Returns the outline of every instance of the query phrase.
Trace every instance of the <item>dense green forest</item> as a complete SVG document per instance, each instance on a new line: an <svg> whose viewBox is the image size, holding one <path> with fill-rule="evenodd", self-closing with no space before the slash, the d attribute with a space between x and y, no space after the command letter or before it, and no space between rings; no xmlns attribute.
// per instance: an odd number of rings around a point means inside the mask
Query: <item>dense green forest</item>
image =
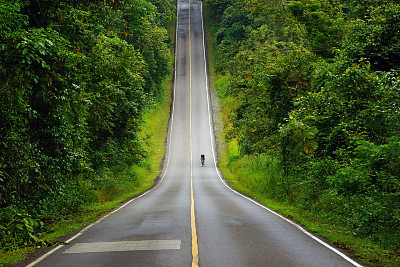
<svg viewBox="0 0 400 267"><path fill-rule="evenodd" d="M398 1L384 0L304 0L295 1L268 0L206 0L209 15L212 21L212 38L216 53L217 86L224 105L230 104L232 110L229 120L225 121L226 143L229 150L228 166L248 188L278 201L290 204L312 213L330 223L342 226L353 236L371 240L398 256L400 252L400 164L400 8Z"/></svg>
<svg viewBox="0 0 400 267"><path fill-rule="evenodd" d="M175 2L168 0L0 0L0 247L4 250L39 242L35 235L42 230L43 222L50 222L77 211L101 198L101 191L111 193L123 183L140 183L134 173L126 173L130 166L143 164L148 154L143 145L144 140L138 134L144 113L153 107L164 93L162 83L171 72L173 59L170 49L173 39L166 30L175 19Z"/></svg>

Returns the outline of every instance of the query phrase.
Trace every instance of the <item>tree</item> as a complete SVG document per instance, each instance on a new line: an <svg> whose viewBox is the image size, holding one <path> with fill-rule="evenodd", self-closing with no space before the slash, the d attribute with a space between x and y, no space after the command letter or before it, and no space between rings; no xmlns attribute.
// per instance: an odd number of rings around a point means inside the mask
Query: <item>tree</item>
<svg viewBox="0 0 400 267"><path fill-rule="evenodd" d="M309 90L310 78L314 56L296 45L273 41L267 38L273 36L267 27L262 27L252 33L252 38L243 44L244 49L235 57L235 68L231 68L231 82L226 91L237 99L238 106L232 119L236 134L243 153L263 152L276 145L278 136L277 132L279 123L283 123L293 105L292 101L297 95Z"/></svg>
<svg viewBox="0 0 400 267"><path fill-rule="evenodd" d="M365 1L369 3L360 12L360 4L355 2L350 3L353 11L352 16L357 18L352 21L347 29L348 33L345 41L342 55L351 62L355 63L362 58L368 60L371 64L373 70L378 71L383 71L398 70L400 65L400 5L393 3L389 3L373 4L373 1Z"/></svg>
<svg viewBox="0 0 400 267"><path fill-rule="evenodd" d="M109 171L118 164L120 168L140 163L146 154L137 135L143 113L161 93L161 83L170 71L171 56L167 46L171 39L163 27L172 19L173 2L165 0L152 1L136 0L125 1L83 0L61 1L33 0L0 1L0 180L0 221L3 207L15 205L18 209L29 210L38 217L63 215L80 209L86 203L94 199L93 185L101 187L104 178L99 175L101 170Z"/></svg>

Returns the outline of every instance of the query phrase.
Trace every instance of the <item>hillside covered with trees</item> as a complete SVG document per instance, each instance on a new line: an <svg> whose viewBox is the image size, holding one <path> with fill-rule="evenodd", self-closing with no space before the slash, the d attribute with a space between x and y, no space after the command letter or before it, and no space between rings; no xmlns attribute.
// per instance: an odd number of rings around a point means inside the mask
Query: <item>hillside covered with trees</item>
<svg viewBox="0 0 400 267"><path fill-rule="evenodd" d="M228 167L246 187L275 200L293 205L324 219L328 223L339 225L352 235L372 241L398 256L400 252L400 158L400 8L398 1L384 0L344 0L340 1L316 0L283 1L279 0L221 0L215 1L205 0L212 23L212 37L216 52L216 67L219 77L217 85L224 106L229 105L232 111L225 123L226 140L229 156Z"/></svg>
<svg viewBox="0 0 400 267"><path fill-rule="evenodd" d="M173 39L166 30L175 19L175 2L167 0L0 0L0 247L6 250L38 242L34 235L42 230L43 224L80 210L88 204L100 200L102 191L110 194L124 183L137 184L141 182L133 173L124 174L131 166L142 164L148 154L143 145L144 140L137 135L144 115L164 93L162 83L172 71L172 57L170 49Z"/></svg>

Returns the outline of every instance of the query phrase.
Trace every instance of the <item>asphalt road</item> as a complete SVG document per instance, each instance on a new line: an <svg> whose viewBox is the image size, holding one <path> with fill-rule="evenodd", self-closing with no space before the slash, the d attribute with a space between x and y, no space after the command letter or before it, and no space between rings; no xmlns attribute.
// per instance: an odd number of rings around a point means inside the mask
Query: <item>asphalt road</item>
<svg viewBox="0 0 400 267"><path fill-rule="evenodd" d="M226 186L215 165L213 134L211 121L205 62L205 54L202 17L202 6L200 1L179 0L176 51L176 67L174 95L174 102L170 125L166 160L161 183L154 189L86 228L69 240L68 245L60 246L33 262L30 266L194 266L295 266L353 266L357 264L340 252L307 233L298 226L235 192ZM200 153L206 154L206 165L201 168L200 161Z"/></svg>

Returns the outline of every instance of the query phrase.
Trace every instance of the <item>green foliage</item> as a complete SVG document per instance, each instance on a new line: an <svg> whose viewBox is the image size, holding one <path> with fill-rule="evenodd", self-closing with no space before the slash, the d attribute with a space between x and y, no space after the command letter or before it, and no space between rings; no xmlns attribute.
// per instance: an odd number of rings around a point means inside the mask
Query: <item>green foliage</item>
<svg viewBox="0 0 400 267"><path fill-rule="evenodd" d="M91 92L89 92L88 101L90 101L88 119L89 133L92 138L89 143L90 148L97 152L90 155L96 168L104 164L108 166L112 165L121 161L129 165L138 161L138 156L142 153L136 137L137 128L140 122L140 115L143 109L145 102L145 95L143 91L144 78L137 73L145 73L145 63L138 52L130 45L118 38L109 38L105 36L101 36L99 43L93 49L93 56L90 64L93 70L88 76L88 82ZM116 155L115 151L119 151Z"/></svg>
<svg viewBox="0 0 400 267"><path fill-rule="evenodd" d="M302 24L305 32L304 36L305 45L312 51L318 55L327 59L334 57L340 45L340 41L342 38L343 27L342 20L342 13L341 13L338 5L332 5L327 1L294 1L287 5L287 8L293 16L297 19L298 23Z"/></svg>
<svg viewBox="0 0 400 267"><path fill-rule="evenodd" d="M157 9L154 15L156 16L155 22L164 28L168 28L168 27L171 22L171 21L175 21L175 12L176 8L174 3L172 1L156 0L150 0L150 1L156 8Z"/></svg>
<svg viewBox="0 0 400 267"><path fill-rule="evenodd" d="M358 165L360 169L367 171L371 180L370 186L375 187L380 191L388 193L395 193L399 192L400 186L400 175L399 168L400 161L398 160L400 156L400 136L393 136L395 137L389 138L387 143L381 145L377 145L371 142L363 141L358 142L354 152L355 163L356 167Z"/></svg>
<svg viewBox="0 0 400 267"><path fill-rule="evenodd" d="M26 246L34 244L37 245L47 245L36 236L43 230L43 223L37 220L33 219L31 215L24 211L18 211L15 207L9 206L4 212L0 218L0 233L2 237L1 242L1 246L3 250L11 250L17 247L22 246Z"/></svg>
<svg viewBox="0 0 400 267"><path fill-rule="evenodd" d="M292 107L292 99L303 92L308 90L310 81L311 67L315 57L310 53L303 53L303 49L293 44L287 44L280 42L275 42L271 43L255 40L254 44L252 43L253 39L249 39L249 47L254 49L247 49L238 54L235 59L237 68L232 68L231 72L232 77L230 86L227 92L236 97L239 104L232 119L233 125L238 131L235 132L242 150L244 153L257 152L262 152L274 146L278 142L279 136L277 132L279 123L283 123L285 117ZM254 36L265 30L264 26L257 31L253 32ZM269 37L266 34L264 38Z"/></svg>
<svg viewBox="0 0 400 267"><path fill-rule="evenodd" d="M16 239L35 241L29 233L35 236L34 224L37 220L56 219L81 210L84 206L101 198L97 192L106 189L121 188L125 184L134 185L140 183L137 176L125 170L145 161L147 156L142 139L138 136L143 114L163 93L162 82L171 71L171 55L168 49L172 39L164 28L173 20L174 3L166 0L151 1L141 0L115 1L79 1L16 0L12 1L0 1L0 178L0 216L7 214L10 206L18 210L29 210L30 215L15 217L13 230L2 229L6 238L15 238L14 246L24 246L31 242ZM22 228L21 232L16 232L15 237L11 237L16 230Z"/></svg>
<svg viewBox="0 0 400 267"><path fill-rule="evenodd" d="M399 234L389 234L399 226L400 162L399 134L400 130L399 41L399 4L395 1L366 0L360 1L318 1L310 0L288 1L206 1L213 19L213 38L216 48L218 70L228 77L225 85L220 87L223 92L222 96L235 102L226 129L228 142L237 141L240 155L235 151L235 156L229 160L229 167L246 187L281 201L286 201L333 223L343 226L353 235L369 239L396 253L399 249Z"/></svg>
<svg viewBox="0 0 400 267"><path fill-rule="evenodd" d="M21 3L2 0L0 3L0 38L7 38L14 33L20 31L23 26L27 25L27 16L20 13L21 7Z"/></svg>
<svg viewBox="0 0 400 267"><path fill-rule="evenodd" d="M318 145L313 139L318 132L318 130L315 125L311 127L306 125L302 122L295 119L289 117L288 122L285 126L280 128L281 136L284 137L290 136L291 142L293 148L295 152L302 151L308 154L308 153L312 153L317 149Z"/></svg>
<svg viewBox="0 0 400 267"><path fill-rule="evenodd" d="M73 72L77 61L67 50L67 41L52 30L32 29L14 38L14 42L8 42L4 48L2 60L7 66L6 72L1 77L2 82L1 89L1 130L2 136L0 153L4 165L3 171L9 179L4 179L0 193L2 205L22 203L33 203L36 197L57 194L58 187L68 176L80 171L85 162L84 146L86 141L84 118L77 115L85 116L86 104L80 101L82 93L81 88L71 82L71 77L63 76L64 72Z"/></svg>
<svg viewBox="0 0 400 267"><path fill-rule="evenodd" d="M400 17L400 6L396 3L386 3L386 1L364 1L373 3L367 3L362 7L358 1L352 3L352 8L354 5L354 11L353 16L358 18L349 23L348 30L343 51L343 56L355 63L361 58L366 58L371 64L372 68L376 71L390 71L391 69L398 70L400 63L400 27L399 23ZM380 4L378 2L385 2Z"/></svg>
<svg viewBox="0 0 400 267"><path fill-rule="evenodd" d="M147 65L147 72L144 76L146 82L145 91L157 98L160 97L162 80L171 72L171 63L172 59L168 46L171 42L171 37L168 36L166 29L160 27L159 24L163 24L173 19L172 15L172 4L168 1L154 1L156 6L150 2L139 0L133 0L127 3L122 15L125 24L120 33L121 37L138 49ZM157 15L156 11L161 9L164 15L161 19L161 14ZM160 21L154 18L158 16Z"/></svg>

